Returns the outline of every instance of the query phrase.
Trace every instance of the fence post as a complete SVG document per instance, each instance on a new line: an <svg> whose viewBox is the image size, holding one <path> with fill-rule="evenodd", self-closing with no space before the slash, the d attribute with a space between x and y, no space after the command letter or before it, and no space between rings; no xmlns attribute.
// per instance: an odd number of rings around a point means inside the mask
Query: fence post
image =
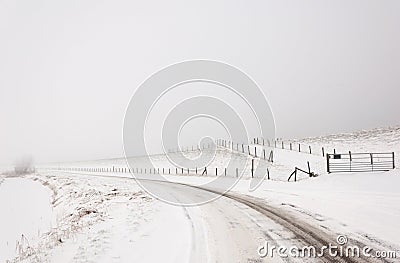
<svg viewBox="0 0 400 263"><path fill-rule="evenodd" d="M392 159L393 165L393 169L395 169L395 154L396 153L392 152Z"/></svg>
<svg viewBox="0 0 400 263"><path fill-rule="evenodd" d="M242 153L244 153L244 145L242 143Z"/></svg>
<svg viewBox="0 0 400 263"><path fill-rule="evenodd" d="M290 150L292 150L292 143L290 141Z"/></svg>
<svg viewBox="0 0 400 263"><path fill-rule="evenodd" d="M312 154L311 146L309 144L309 153Z"/></svg>
<svg viewBox="0 0 400 263"><path fill-rule="evenodd" d="M295 177L295 183L297 180L297 166L295 169L295 175L294 173Z"/></svg>
<svg viewBox="0 0 400 263"><path fill-rule="evenodd" d="M301 152L301 146L299 142L299 152Z"/></svg>
<svg viewBox="0 0 400 263"><path fill-rule="evenodd" d="M236 168L236 178L238 178L238 168Z"/></svg>
<svg viewBox="0 0 400 263"><path fill-rule="evenodd" d="M265 149L263 149L263 151L264 161L266 158Z"/></svg>
<svg viewBox="0 0 400 263"><path fill-rule="evenodd" d="M270 179L270 175L268 167L267 169L267 177L269 181Z"/></svg>
<svg viewBox="0 0 400 263"><path fill-rule="evenodd" d="M255 157L257 157L257 147L255 145Z"/></svg>
<svg viewBox="0 0 400 263"><path fill-rule="evenodd" d="M324 147L322 147L322 156L325 157Z"/></svg>
<svg viewBox="0 0 400 263"><path fill-rule="evenodd" d="M251 155L250 152L250 146L248 144L248 154Z"/></svg>
<svg viewBox="0 0 400 263"><path fill-rule="evenodd" d="M282 149L284 149L284 142L282 140Z"/></svg>
<svg viewBox="0 0 400 263"><path fill-rule="evenodd" d="M336 149L334 147L333 151L334 149L334 154L336 154Z"/></svg>
<svg viewBox="0 0 400 263"><path fill-rule="evenodd" d="M370 155L371 167L372 171L374 171L373 162L373 155L371 152Z"/></svg>
<svg viewBox="0 0 400 263"><path fill-rule="evenodd" d="M263 147L265 145L265 141L263 137Z"/></svg>
<svg viewBox="0 0 400 263"><path fill-rule="evenodd" d="M310 165L309 161L307 161L308 170L309 174L309 176L311 176L311 172Z"/></svg>
<svg viewBox="0 0 400 263"><path fill-rule="evenodd" d="M350 171L352 171L352 160L351 151L349 151L349 155L350 161L349 163L350 167Z"/></svg>
<svg viewBox="0 0 400 263"><path fill-rule="evenodd" d="M330 173L329 157L329 154L326 154L327 169L327 172Z"/></svg>
<svg viewBox="0 0 400 263"><path fill-rule="evenodd" d="M254 177L254 159L252 159L251 173L252 177L253 179Z"/></svg>
<svg viewBox="0 0 400 263"><path fill-rule="evenodd" d="M224 173L225 177L227 174L227 168L225 168Z"/></svg>
<svg viewBox="0 0 400 263"><path fill-rule="evenodd" d="M218 176L217 168L218 169L216 166L215 175Z"/></svg>

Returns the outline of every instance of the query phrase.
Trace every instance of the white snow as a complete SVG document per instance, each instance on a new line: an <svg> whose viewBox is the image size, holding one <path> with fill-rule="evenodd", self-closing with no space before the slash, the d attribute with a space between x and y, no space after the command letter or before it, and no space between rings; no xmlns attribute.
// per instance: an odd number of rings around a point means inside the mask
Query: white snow
<svg viewBox="0 0 400 263"><path fill-rule="evenodd" d="M185 212L181 208L165 204L151 198L129 179L114 178L118 176L132 176L123 169L128 169L124 158L116 159L46 165L39 167L40 175L33 177L47 183L55 192L53 205L57 218L57 228L48 234L48 238L37 250L38 258L52 262L67 262L71 260L79 262L117 262L130 260L144 262L160 261L164 262L189 261L191 242L196 242L193 238ZM172 172L163 176L171 181L195 185L202 185L217 177L213 171L217 167L221 172L231 162L231 167L227 172L227 176L219 174L224 180L236 180L235 167L245 167L245 172L232 191L241 194L251 195L264 199L266 203L281 208L303 220L317 224L338 234L345 234L350 237L368 240L375 244L398 249L400 241L400 233L397 226L400 221L400 170L397 168L388 172L377 172L326 174L325 159L320 152L314 151L312 155L306 152L290 151L285 143L285 149L274 148L274 163L257 159L256 164L262 172L269 168L271 180L266 180L254 192L249 192L250 178L250 159L248 155L218 147L217 153L209 167L207 176L196 175L192 168L189 175L175 174L175 167L169 163L165 155L151 156L156 168L165 169L165 173ZM311 145L314 150L325 146L325 152L332 152L333 147L339 152L363 152L367 151L396 152L396 165L399 166L400 128L388 128L349 134L333 135L296 141L306 146ZM306 175L299 175L299 182L286 182L295 166L307 171L307 161L318 177L311 178ZM119 169L119 172L60 172L47 168L112 168ZM147 168L147 172L139 176L150 179L155 176L150 174L148 168L142 166L143 157L135 157L134 161L136 168ZM195 150L186 154L197 156L201 151ZM259 145L251 145L261 152L263 147ZM204 149L203 154L212 154L212 150ZM90 175L102 175L107 177L96 177ZM80 227L70 227L76 223ZM272 148L264 147L268 152ZM49 242L61 239L61 242Z"/></svg>
<svg viewBox="0 0 400 263"><path fill-rule="evenodd" d="M28 179L20 178L6 178L0 185L0 231L1 235L0 246L0 262L4 262L7 259L12 259L20 253L38 245L42 233L49 231L55 222L51 204L51 191L39 183Z"/></svg>
<svg viewBox="0 0 400 263"><path fill-rule="evenodd" d="M39 181L54 191L53 206L57 219L57 226L47 232L40 232L41 242L37 242L30 256L26 254L8 255L4 258L12 259L12 256L18 256L15 261L28 262L176 262L180 260L188 261L190 254L191 244L187 241L192 239L191 234L191 228L181 207L167 205L150 197L137 186L133 180L117 178L96 178L82 175L76 176L65 173L51 173L47 174L27 176L26 181L33 183L33 180Z"/></svg>

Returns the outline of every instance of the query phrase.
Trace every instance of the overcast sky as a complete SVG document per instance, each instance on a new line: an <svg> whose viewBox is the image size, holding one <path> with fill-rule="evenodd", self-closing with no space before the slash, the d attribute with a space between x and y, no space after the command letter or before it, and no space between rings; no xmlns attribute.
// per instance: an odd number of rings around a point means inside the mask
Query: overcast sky
<svg viewBox="0 0 400 263"><path fill-rule="evenodd" d="M168 65L189 59L209 59L228 63L244 71L256 81L267 97L275 116L277 136L287 138L311 136L400 124L399 106L400 80L400 1L348 1L244 1L203 1L103 1L99 0L31 1L0 0L0 164L10 163L22 154L32 154L38 162L80 160L123 156L122 127L125 110L134 91L150 75Z"/></svg>

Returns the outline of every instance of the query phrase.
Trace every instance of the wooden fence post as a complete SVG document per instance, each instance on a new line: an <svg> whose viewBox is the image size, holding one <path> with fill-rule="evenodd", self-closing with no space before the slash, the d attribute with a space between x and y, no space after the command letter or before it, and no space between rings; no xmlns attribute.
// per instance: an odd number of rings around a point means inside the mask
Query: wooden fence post
<svg viewBox="0 0 400 263"><path fill-rule="evenodd" d="M236 168L236 178L238 178L238 168Z"/></svg>
<svg viewBox="0 0 400 263"><path fill-rule="evenodd" d="M290 143L290 150L292 150L292 143Z"/></svg>
<svg viewBox="0 0 400 263"><path fill-rule="evenodd" d="M257 157L257 147L255 145L254 149L255 147L255 157Z"/></svg>
<svg viewBox="0 0 400 263"><path fill-rule="evenodd" d="M325 157L324 147L322 147L322 156Z"/></svg>
<svg viewBox="0 0 400 263"><path fill-rule="evenodd" d="M312 154L311 146L309 144L309 153Z"/></svg>
<svg viewBox="0 0 400 263"><path fill-rule="evenodd" d="M269 181L270 179L270 175L268 167L267 169L267 177Z"/></svg>
<svg viewBox="0 0 400 263"><path fill-rule="evenodd" d="M301 145L299 143L299 152L301 152Z"/></svg>
<svg viewBox="0 0 400 263"><path fill-rule="evenodd" d="M282 140L282 149L284 149L284 142Z"/></svg>
<svg viewBox="0 0 400 263"><path fill-rule="evenodd" d="M218 176L218 170L217 172L218 168L216 166L215 175Z"/></svg>
<svg viewBox="0 0 400 263"><path fill-rule="evenodd" d="M254 177L254 159L252 159L251 171L251 175L253 179Z"/></svg>
<svg viewBox="0 0 400 263"><path fill-rule="evenodd" d="M307 161L308 170L309 174L309 176L311 176L311 172L310 165L309 161Z"/></svg>

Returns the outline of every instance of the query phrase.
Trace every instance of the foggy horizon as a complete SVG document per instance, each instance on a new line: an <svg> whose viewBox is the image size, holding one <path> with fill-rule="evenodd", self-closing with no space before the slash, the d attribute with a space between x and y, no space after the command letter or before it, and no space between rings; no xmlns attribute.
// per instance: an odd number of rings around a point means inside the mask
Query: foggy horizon
<svg viewBox="0 0 400 263"><path fill-rule="evenodd" d="M242 70L257 83L269 102L276 122L276 137L289 139L309 137L400 125L398 100L400 93L400 27L400 1L312 1L306 2L258 1L249 6L244 1L194 2L174 1L157 3L153 2L109 1L67 1L63 2L43 1L1 1L0 6L0 33L2 37L0 44L0 104L2 125L0 140L0 165L10 165L23 155L32 155L36 163L61 162L123 157L123 119L130 100L138 86L153 74L169 65L188 60L207 59L226 63ZM187 137L185 143L194 142L197 137Z"/></svg>

